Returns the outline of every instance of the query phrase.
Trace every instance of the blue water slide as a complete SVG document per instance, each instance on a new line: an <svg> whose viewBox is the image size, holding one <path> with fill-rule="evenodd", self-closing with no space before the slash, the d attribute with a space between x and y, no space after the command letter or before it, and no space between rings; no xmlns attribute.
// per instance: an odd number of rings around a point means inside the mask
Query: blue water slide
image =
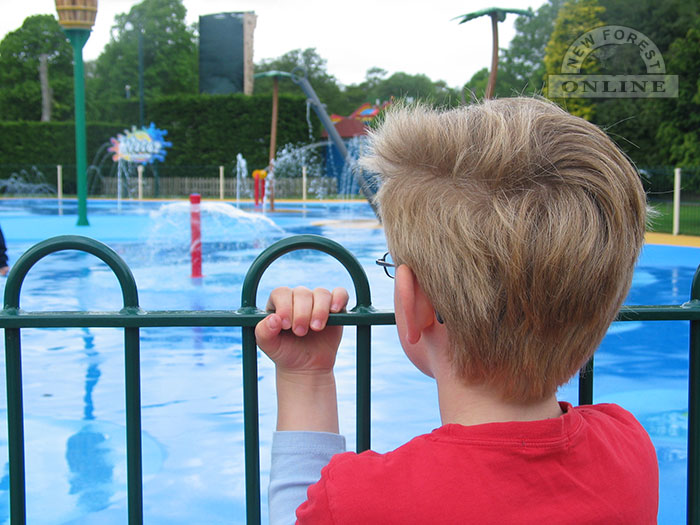
<svg viewBox="0 0 700 525"><path fill-rule="evenodd" d="M374 201L375 196L379 186L376 178L363 170L349 154L344 142L337 131L321 102L310 83L305 68L297 67L290 73L278 71L271 71L257 74L254 76L276 76L289 78L301 88L327 132L329 137L351 170L360 190L371 206L375 214L379 218L378 210Z"/></svg>

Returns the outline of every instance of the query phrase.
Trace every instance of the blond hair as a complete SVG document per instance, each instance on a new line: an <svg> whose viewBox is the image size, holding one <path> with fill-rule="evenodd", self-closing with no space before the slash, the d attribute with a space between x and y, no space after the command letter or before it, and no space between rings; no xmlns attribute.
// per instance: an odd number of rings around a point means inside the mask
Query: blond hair
<svg viewBox="0 0 700 525"><path fill-rule="evenodd" d="M455 371L467 381L498 387L505 399L521 401L544 399L572 377L593 354L627 294L645 231L646 202L639 176L627 158L600 129L546 101L532 98L498 99L442 112L422 106L398 107L388 112L380 128L371 134L371 152L361 163L384 179L377 198L390 252L398 263L410 266L448 329Z"/></svg>

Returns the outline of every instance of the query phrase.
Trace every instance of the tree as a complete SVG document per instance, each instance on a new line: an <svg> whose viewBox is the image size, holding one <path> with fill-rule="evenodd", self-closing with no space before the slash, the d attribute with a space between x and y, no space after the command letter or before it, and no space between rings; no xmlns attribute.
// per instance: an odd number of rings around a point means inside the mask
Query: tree
<svg viewBox="0 0 700 525"><path fill-rule="evenodd" d="M489 69L485 67L475 73L471 78L464 86L463 91L465 95L464 103L468 103L472 100L480 100L486 97L485 96L489 78ZM496 97L499 98L503 95L499 88L496 92Z"/></svg>
<svg viewBox="0 0 700 525"><path fill-rule="evenodd" d="M487 99L493 98L495 92L498 66L499 51L498 38L498 22L504 22L508 13L518 14L523 17L530 17L534 15L531 10L492 8L486 9L463 15L460 24L482 16L489 16L492 23L492 63L488 81L484 96Z"/></svg>
<svg viewBox="0 0 700 525"><path fill-rule="evenodd" d="M369 102L375 104L379 104L396 99L421 100L428 103L443 106L454 106L460 103L459 91L448 86L446 82L442 80L434 81L425 75L419 74L412 75L404 72L397 72L386 78L388 72L380 68L374 67L367 71L365 81L357 85L348 86L344 92L351 102L351 107L348 112L352 111L363 103Z"/></svg>
<svg viewBox="0 0 700 525"><path fill-rule="evenodd" d="M515 26L516 32L507 49L501 49L498 70L498 81L495 87L495 97L509 97L527 94L540 94L543 90L543 84L546 76L544 63L545 49L551 35L557 15L563 0L552 0L544 4L531 16L520 16L515 19ZM484 98L489 76L487 67L475 73L463 88L465 103L471 98L479 99Z"/></svg>
<svg viewBox="0 0 700 525"><path fill-rule="evenodd" d="M271 71L281 71L290 73L297 68L301 68L305 71L311 85L321 101L327 108L328 113L342 111L343 103L343 96L335 78L327 72L326 65L327 61L319 55L315 48L308 48L304 50L298 49L287 52L278 58L263 60L255 66L255 73ZM254 89L255 94L272 94L273 79L269 78L255 78ZM279 84L279 93L286 93L294 95L298 95L302 93L299 87L291 81L281 80Z"/></svg>
<svg viewBox="0 0 700 525"><path fill-rule="evenodd" d="M658 144L665 153L664 163L683 167L700 165L700 17L695 16L694 26L690 28L685 36L676 40L671 46L667 59L667 70L679 76L679 98L664 101L663 113L664 117L659 126L657 136Z"/></svg>
<svg viewBox="0 0 700 525"><path fill-rule="evenodd" d="M547 75L557 75L561 73L562 64L566 51L578 38L588 31L602 25L601 17L605 10L596 0L568 0L559 10L550 39L545 49L544 65ZM571 113L591 121L594 115L595 104L589 99L571 98L573 99L557 99ZM596 74L598 70L598 63L595 50L587 56L581 67L581 73Z"/></svg>
<svg viewBox="0 0 700 525"><path fill-rule="evenodd" d="M650 0L621 1L616 0L599 0L605 9L602 19L605 24L626 26L642 33L657 46L665 59L667 73L680 76L680 99L599 99L595 101L596 108L593 122L606 129L618 139L619 144L638 165L647 166L666 164L671 160L681 163L686 154L678 154L677 144L682 143L688 138L675 138L668 143L656 134L666 129L666 138L672 137L668 133L669 129L685 130L688 122L693 120L695 112L682 113L682 119L676 121L679 103L686 111L692 97L687 89L697 76L700 67L700 63L692 64L693 46L697 46L688 30L698 19L698 2L689 2L682 0L668 0L661 2ZM604 74L647 74L646 68L636 45L622 45L608 46L609 51L602 59L601 66ZM668 127L669 117L674 119L672 129ZM676 46L671 52L671 44L676 40ZM691 46L686 51L683 46Z"/></svg>
<svg viewBox="0 0 700 525"><path fill-rule="evenodd" d="M142 33L142 46L144 62L144 91L146 100L157 97L180 94L196 94L198 90L198 69L197 36L195 27L185 25L186 11L182 0L144 0L132 7L128 14L116 15L111 38L94 66L94 77L88 77L88 88L89 110L93 119L100 106L116 99L124 99L126 95L126 85L130 86L131 97L138 96L138 69L139 33Z"/></svg>
<svg viewBox="0 0 700 525"><path fill-rule="evenodd" d="M0 43L0 115L3 120L39 120L42 113L42 101L39 74L40 55L47 55L48 77L50 86L53 118L57 120L67 120L72 118L73 106L72 48L57 21L52 15L36 15L26 18L20 28L6 35Z"/></svg>
<svg viewBox="0 0 700 525"><path fill-rule="evenodd" d="M396 72L388 78L378 83L371 91L372 101L377 98L381 101L391 100L393 98L400 98L421 99L440 104L444 103L453 95L444 82L436 83L424 74L411 75L403 72Z"/></svg>
<svg viewBox="0 0 700 525"><path fill-rule="evenodd" d="M345 115L349 114L361 105L368 102L372 103L376 103L378 99L377 89L380 84L385 81L388 72L381 68L377 67L373 67L367 70L364 81L358 84L353 84L346 86L343 92L346 101L346 105L338 113ZM379 100L380 104L383 101Z"/></svg>
<svg viewBox="0 0 700 525"><path fill-rule="evenodd" d="M508 48L502 52L501 66L506 75L510 75L511 92L534 94L542 92L546 75L544 60L546 47L550 39L559 11L564 0L550 0L538 9L533 17L519 16L515 21L516 34L511 41ZM505 83L506 78L499 81Z"/></svg>

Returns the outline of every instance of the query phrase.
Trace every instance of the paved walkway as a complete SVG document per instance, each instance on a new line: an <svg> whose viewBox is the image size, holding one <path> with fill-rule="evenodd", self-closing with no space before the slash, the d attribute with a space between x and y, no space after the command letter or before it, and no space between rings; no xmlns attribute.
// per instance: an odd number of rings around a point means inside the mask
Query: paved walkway
<svg viewBox="0 0 700 525"><path fill-rule="evenodd" d="M700 247L700 237L683 235L674 235L662 233L655 233L647 232L645 236L645 242L648 244L654 244L691 247Z"/></svg>

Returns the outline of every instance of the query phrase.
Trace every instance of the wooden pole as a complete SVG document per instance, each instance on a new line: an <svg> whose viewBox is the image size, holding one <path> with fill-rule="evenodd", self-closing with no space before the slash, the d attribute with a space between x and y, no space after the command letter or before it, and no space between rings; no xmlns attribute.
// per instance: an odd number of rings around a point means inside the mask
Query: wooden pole
<svg viewBox="0 0 700 525"><path fill-rule="evenodd" d="M137 167L138 190L138 199L139 201L143 200L143 177L144 167L142 164L138 164Z"/></svg>
<svg viewBox="0 0 700 525"><path fill-rule="evenodd" d="M485 95L485 99L491 99L494 95L497 75L498 63L498 17L497 13L493 13L490 15L492 23L493 46L492 53L492 60L491 69Z"/></svg>
<svg viewBox="0 0 700 525"><path fill-rule="evenodd" d="M219 196L220 200L224 200L224 166L219 166Z"/></svg>
<svg viewBox="0 0 700 525"><path fill-rule="evenodd" d="M58 214L63 215L62 201L63 197L63 190L62 169L62 165L57 165L57 188L58 210Z"/></svg>
<svg viewBox="0 0 700 525"><path fill-rule="evenodd" d="M305 201L307 200L307 169L305 165L302 168L302 200Z"/></svg>
<svg viewBox="0 0 700 525"><path fill-rule="evenodd" d="M276 150L276 141L278 112L278 78L276 75L273 79L273 91L272 110L271 127L268 174L267 180L269 181L269 192L270 210L274 212L274 161Z"/></svg>
<svg viewBox="0 0 700 525"><path fill-rule="evenodd" d="M63 199L62 166L63 165L57 165L57 197L59 200Z"/></svg>

